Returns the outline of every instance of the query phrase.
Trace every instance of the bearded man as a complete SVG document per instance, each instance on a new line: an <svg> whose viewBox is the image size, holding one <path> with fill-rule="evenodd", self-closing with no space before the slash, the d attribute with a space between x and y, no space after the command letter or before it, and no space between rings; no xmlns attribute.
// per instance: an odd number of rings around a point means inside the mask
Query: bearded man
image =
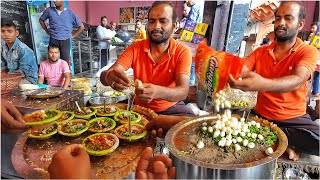
<svg viewBox="0 0 320 180"><path fill-rule="evenodd" d="M137 104L151 109L158 113L163 114L188 115L193 115L193 113L183 102L187 97L189 88L190 70L192 59L191 51L188 47L176 41L170 37L176 27L176 23L177 15L175 9L169 2L161 1L155 1L149 11L147 28L148 38L133 44L126 49L118 60L109 70L102 73L100 79L103 84L111 86L113 89L121 91L131 85L129 78L125 75L124 71L131 67L134 71L134 79L139 79L144 84L140 87L136 88L135 104Z"/></svg>
<svg viewBox="0 0 320 180"><path fill-rule="evenodd" d="M232 87L247 91L258 91L257 103L254 110L257 115L278 125L288 137L289 144L287 151L290 159L295 160L299 158L297 151L315 155L319 155L319 126L310 117L306 112L307 103L306 98L308 92L307 81L311 78L318 56L317 49L303 42L297 36L298 32L304 27L306 14L305 9L299 2L293 2L283 1L278 9L275 13L274 30L276 41L269 45L261 47L256 50L246 59L244 68L242 70L242 80L236 80L230 75L230 83Z"/></svg>

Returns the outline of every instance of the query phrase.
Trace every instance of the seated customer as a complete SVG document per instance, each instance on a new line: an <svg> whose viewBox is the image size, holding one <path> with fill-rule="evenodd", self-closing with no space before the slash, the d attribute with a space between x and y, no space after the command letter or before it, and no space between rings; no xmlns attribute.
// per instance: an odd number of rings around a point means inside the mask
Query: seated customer
<svg viewBox="0 0 320 180"><path fill-rule="evenodd" d="M9 71L9 73L22 73L25 77L22 82L22 84L31 84L29 83L35 84L37 83L38 75L37 70L38 72L38 67L36 59L33 51L25 44L18 39L19 33L16 26L13 21L6 18L1 18L1 37L3 41L1 51L1 71Z"/></svg>
<svg viewBox="0 0 320 180"><path fill-rule="evenodd" d="M60 52L58 47L54 45L49 45L48 48L48 60L44 61L40 64L38 84L43 84L45 79L47 83L47 84L51 86L57 86L62 87L65 89L67 89L69 85L70 81L70 70L67 62L63 60L59 59L60 55Z"/></svg>
<svg viewBox="0 0 320 180"><path fill-rule="evenodd" d="M177 16L174 8L170 3L163 1L156 1L149 10L148 24L147 28L148 38L144 40L135 43L128 47L114 65L109 70L102 73L100 79L103 84L111 86L114 90L122 91L130 85L130 80L123 72L131 67L134 72L134 79L142 80L143 86L136 89L136 94L135 103L142 106L149 108L160 114L191 115L195 114L183 102L186 98L188 94L189 88L190 71L192 59L191 51L188 47L176 41L170 37L176 26L176 20Z"/></svg>

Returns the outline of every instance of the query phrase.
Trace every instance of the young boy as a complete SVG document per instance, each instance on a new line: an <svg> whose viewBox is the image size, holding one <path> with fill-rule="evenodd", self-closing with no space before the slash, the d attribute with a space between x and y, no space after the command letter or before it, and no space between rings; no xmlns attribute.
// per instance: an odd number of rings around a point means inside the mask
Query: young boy
<svg viewBox="0 0 320 180"><path fill-rule="evenodd" d="M43 84L45 79L46 80L48 85L53 86L57 86L62 87L65 89L67 89L69 85L70 81L70 70L67 62L63 60L59 59L60 55L59 47L55 46L56 45L49 44L48 49L48 60L44 61L40 64L38 84Z"/></svg>
<svg viewBox="0 0 320 180"><path fill-rule="evenodd" d="M6 18L1 18L1 37L4 42L1 47L1 71L9 71L9 73L22 73L25 77L22 82L22 84L36 84L38 79L38 65L33 51L25 44L18 39L19 33L16 26L13 21Z"/></svg>

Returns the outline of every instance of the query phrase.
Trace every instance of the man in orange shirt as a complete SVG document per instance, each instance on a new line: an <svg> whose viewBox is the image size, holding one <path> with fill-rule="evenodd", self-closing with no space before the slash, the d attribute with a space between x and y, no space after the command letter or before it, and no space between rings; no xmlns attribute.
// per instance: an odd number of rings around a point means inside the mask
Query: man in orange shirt
<svg viewBox="0 0 320 180"><path fill-rule="evenodd" d="M245 66L242 71L242 80L236 80L230 75L230 83L232 87L241 89L247 91L259 91L257 100L257 104L254 110L256 114L277 124L287 135L289 142L289 146L287 150L290 159L297 161L299 157L295 150L315 155L319 155L319 125L312 121L310 117L306 112L307 81L310 79L314 69L318 55L317 50L313 47L303 43L301 39L297 38L298 31L303 28L305 21L305 8L298 2L287 2L283 1L275 14L274 29L276 40L271 45L261 47L254 51L245 61Z"/></svg>
<svg viewBox="0 0 320 180"><path fill-rule="evenodd" d="M133 44L126 49L118 60L109 70L102 73L100 79L103 84L111 86L113 89L121 91L131 85L129 78L125 75L124 71L131 67L134 71L134 79L140 79L143 83L143 87L136 89L135 105L136 104L152 109L156 112L161 114L182 115L194 115L192 111L181 101L187 98L189 88L190 70L192 59L191 51L188 47L176 41L170 37L176 27L176 23L177 16L174 8L170 3L163 1L155 1L149 11L148 23L147 28L148 38Z"/></svg>

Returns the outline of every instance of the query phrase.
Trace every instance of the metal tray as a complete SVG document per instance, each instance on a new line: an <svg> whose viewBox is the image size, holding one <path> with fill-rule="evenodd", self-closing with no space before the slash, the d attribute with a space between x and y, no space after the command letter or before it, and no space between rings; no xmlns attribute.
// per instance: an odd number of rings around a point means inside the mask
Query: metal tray
<svg viewBox="0 0 320 180"><path fill-rule="evenodd" d="M46 88L48 89L43 89L29 90L23 93L29 98L31 98L42 99L51 98L59 96L64 93L65 90L61 88Z"/></svg>

